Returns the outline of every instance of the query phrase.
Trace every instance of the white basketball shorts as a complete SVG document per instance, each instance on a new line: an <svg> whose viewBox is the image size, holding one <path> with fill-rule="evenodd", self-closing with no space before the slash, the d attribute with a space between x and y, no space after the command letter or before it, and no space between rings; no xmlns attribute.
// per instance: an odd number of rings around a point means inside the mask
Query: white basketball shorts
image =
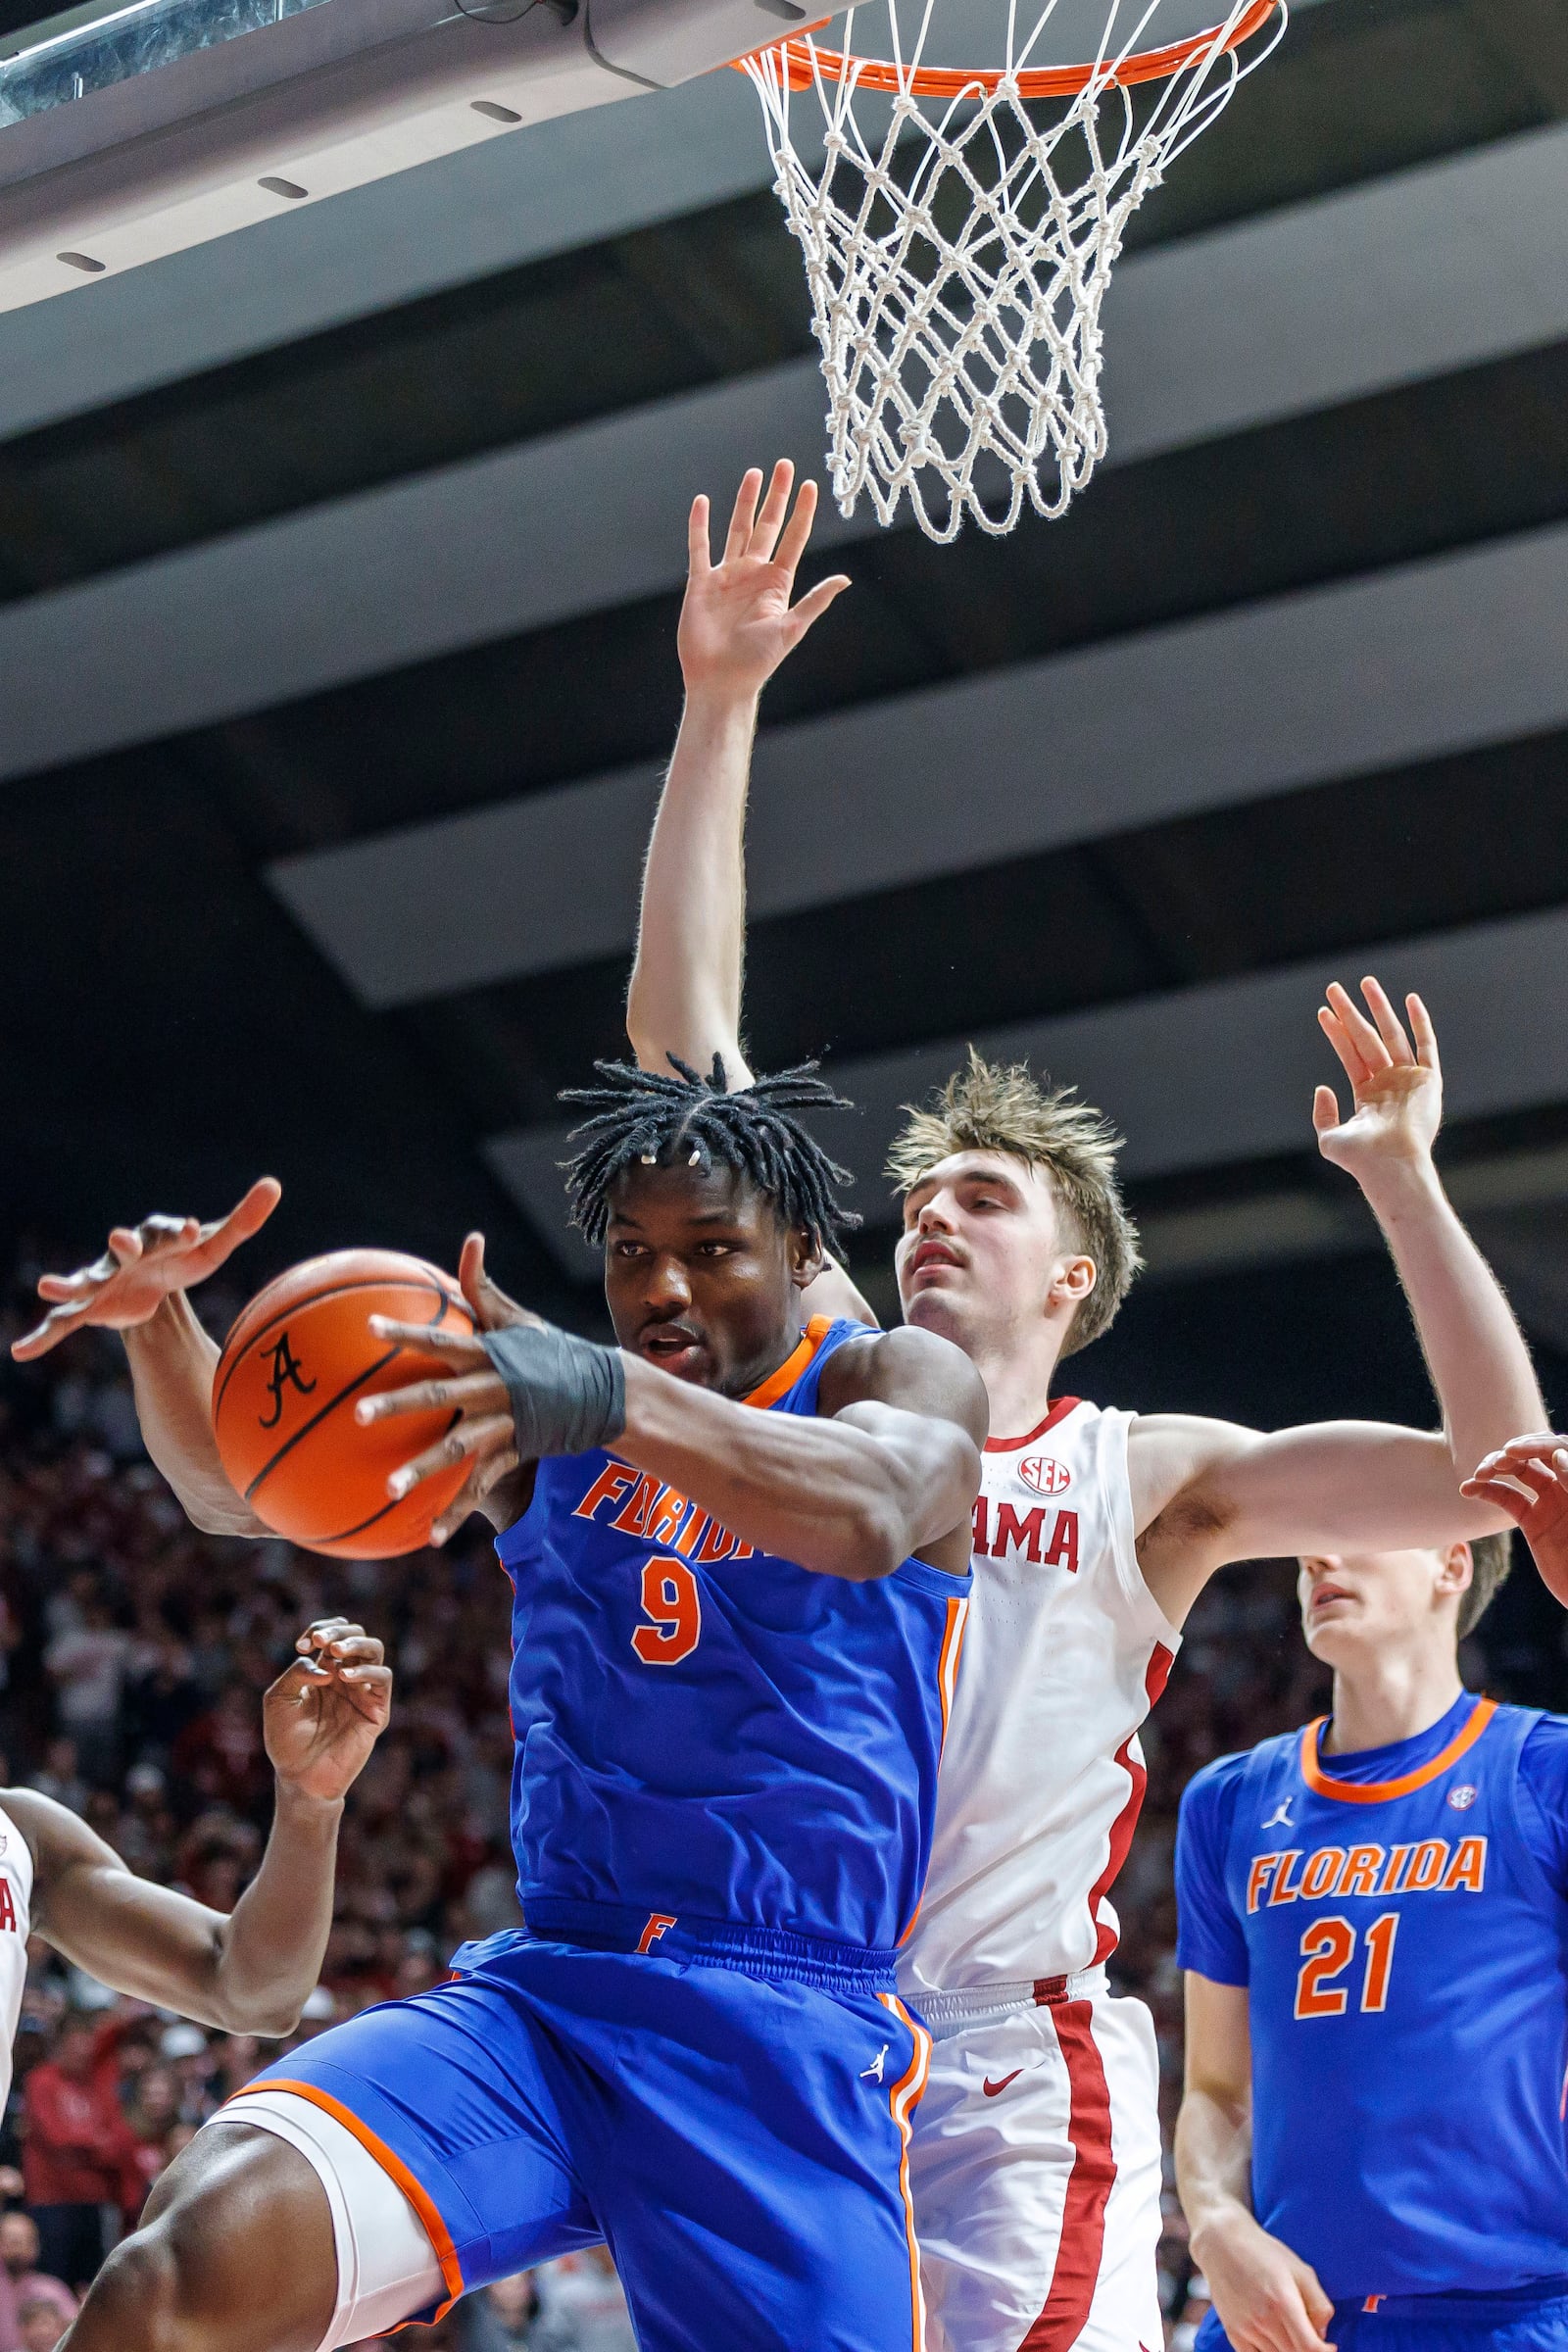
<svg viewBox="0 0 1568 2352"><path fill-rule="evenodd" d="M318 2352L327 2352L383 2334L411 2316L445 2300L442 2272L422 2223L402 2190L356 2136L330 2114L296 2094L274 2089L239 2093L220 2110L214 2122L246 2124L267 2131L295 2148L317 2172L331 2210L337 2260L337 2291L333 2316Z"/></svg>
<svg viewBox="0 0 1568 2352"><path fill-rule="evenodd" d="M1039 1988L1008 1987L1012 2000L979 2010L976 1995L927 1997L919 2006L934 2042L927 2089L912 2119L911 2180L927 2311L926 2352L1160 2352L1163 2338L1156 2280L1161 2182L1157 2057L1152 2020L1142 2002L1108 1995L1102 1968Z"/></svg>

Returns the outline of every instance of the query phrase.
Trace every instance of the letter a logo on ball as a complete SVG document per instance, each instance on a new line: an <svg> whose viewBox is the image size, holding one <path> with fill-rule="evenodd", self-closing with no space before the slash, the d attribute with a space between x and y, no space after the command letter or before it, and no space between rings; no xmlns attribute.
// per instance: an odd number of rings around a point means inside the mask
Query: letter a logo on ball
<svg viewBox="0 0 1568 2352"><path fill-rule="evenodd" d="M308 1395L315 1390L317 1382L303 1378L302 1369L291 1348L288 1334L285 1329L272 1348L266 1351L270 1357L271 1369L266 1384L272 1397L272 1409L270 1414L258 1416L262 1428L274 1428L281 1419L283 1408L283 1391L285 1384L292 1385L300 1395Z"/></svg>

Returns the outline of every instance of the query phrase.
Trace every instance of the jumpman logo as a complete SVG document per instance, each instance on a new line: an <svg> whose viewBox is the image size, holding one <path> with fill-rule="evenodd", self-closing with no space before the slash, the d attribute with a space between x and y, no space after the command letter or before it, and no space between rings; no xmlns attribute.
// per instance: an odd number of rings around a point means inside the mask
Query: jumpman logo
<svg viewBox="0 0 1568 2352"><path fill-rule="evenodd" d="M1278 1827L1290 1829L1295 1827L1291 1817L1291 1808L1295 1798L1287 1796L1277 1807L1275 1811L1261 1826L1265 1831Z"/></svg>
<svg viewBox="0 0 1568 2352"><path fill-rule="evenodd" d="M861 2072L859 2079L864 2080L870 2079L880 2083L884 2081L884 2071L890 2045L885 2042L880 2049L873 2064Z"/></svg>
<svg viewBox="0 0 1568 2352"><path fill-rule="evenodd" d="M270 1350L271 1370L266 1384L272 1397L272 1410L270 1415L259 1415L259 1427L266 1429L276 1427L282 1417L284 1385L292 1385L302 1396L311 1394L318 1384L314 1379L307 1381L303 1376L301 1367L294 1355L285 1330Z"/></svg>

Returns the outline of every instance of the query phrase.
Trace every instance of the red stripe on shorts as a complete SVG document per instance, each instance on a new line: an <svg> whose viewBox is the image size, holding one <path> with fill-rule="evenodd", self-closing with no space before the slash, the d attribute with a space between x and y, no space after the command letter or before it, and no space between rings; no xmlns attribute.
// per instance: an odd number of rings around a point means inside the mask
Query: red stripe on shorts
<svg viewBox="0 0 1568 2352"><path fill-rule="evenodd" d="M1103 2246L1105 2209L1117 2174L1112 2146L1109 2093L1102 2059L1092 2034L1093 2003L1086 1999L1062 2003L1050 2010L1067 2071L1070 2096L1068 2132L1075 2157L1068 2180L1056 2258L1046 2304L1019 2346L1019 2352L1068 2352L1087 2323L1099 2278Z"/></svg>

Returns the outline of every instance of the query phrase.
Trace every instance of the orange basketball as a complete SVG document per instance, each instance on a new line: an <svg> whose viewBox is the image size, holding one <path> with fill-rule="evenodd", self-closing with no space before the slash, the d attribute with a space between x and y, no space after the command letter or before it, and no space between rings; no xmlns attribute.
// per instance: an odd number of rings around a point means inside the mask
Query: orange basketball
<svg viewBox="0 0 1568 2352"><path fill-rule="evenodd" d="M234 1322L215 1374L213 1407L218 1448L228 1480L270 1529L304 1547L343 1556L386 1559L424 1545L434 1520L463 1485L469 1465L458 1463L423 1482L399 1501L388 1496L388 1475L442 1437L457 1416L449 1411L405 1414L362 1427L353 1410L362 1398L449 1369L436 1353L378 1340L368 1328L370 1315L469 1333L473 1321L454 1279L424 1261L389 1250L354 1250L325 1254L288 1270L261 1291Z"/></svg>

